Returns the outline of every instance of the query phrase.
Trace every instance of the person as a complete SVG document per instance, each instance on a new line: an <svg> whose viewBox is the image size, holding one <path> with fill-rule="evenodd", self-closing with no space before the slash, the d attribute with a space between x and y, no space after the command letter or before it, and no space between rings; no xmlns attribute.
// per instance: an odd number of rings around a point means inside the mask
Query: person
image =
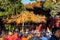
<svg viewBox="0 0 60 40"><path fill-rule="evenodd" d="M28 34L28 39L32 38L33 36L33 34L31 33Z"/></svg>
<svg viewBox="0 0 60 40"><path fill-rule="evenodd" d="M43 32L41 35L42 35L41 40L48 40L47 35L46 37L46 33Z"/></svg>
<svg viewBox="0 0 60 40"><path fill-rule="evenodd" d="M21 31L18 35L18 36L17 40L22 40L22 37L23 35Z"/></svg>
<svg viewBox="0 0 60 40"><path fill-rule="evenodd" d="M6 36L5 40L12 40L12 34L14 34L10 31L9 31L7 36Z"/></svg>
<svg viewBox="0 0 60 40"><path fill-rule="evenodd" d="M24 33L28 34L29 30L30 29L26 29L26 32Z"/></svg>
<svg viewBox="0 0 60 40"><path fill-rule="evenodd" d="M41 40L40 36L40 32L39 31L35 31L34 34L34 36L28 40Z"/></svg>
<svg viewBox="0 0 60 40"><path fill-rule="evenodd" d="M28 37L27 39L28 35L29 34L24 33L22 39L23 40L28 40Z"/></svg>
<svg viewBox="0 0 60 40"><path fill-rule="evenodd" d="M56 27L52 29L52 37L49 38L49 40L59 40L60 34L60 28L58 27Z"/></svg>
<svg viewBox="0 0 60 40"><path fill-rule="evenodd" d="M18 34L19 30L17 28L16 30L15 28L14 33L12 37L12 40L17 40L18 36Z"/></svg>
<svg viewBox="0 0 60 40"><path fill-rule="evenodd" d="M2 39L3 40L5 40L5 35L6 37L5 30L2 30L2 35L1 33Z"/></svg>
<svg viewBox="0 0 60 40"><path fill-rule="evenodd" d="M0 33L0 40L2 40L2 37Z"/></svg>

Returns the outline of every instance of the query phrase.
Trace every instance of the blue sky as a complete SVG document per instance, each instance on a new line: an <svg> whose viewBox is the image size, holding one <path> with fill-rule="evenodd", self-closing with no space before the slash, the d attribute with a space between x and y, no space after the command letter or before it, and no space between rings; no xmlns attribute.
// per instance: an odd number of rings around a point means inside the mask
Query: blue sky
<svg viewBox="0 0 60 40"><path fill-rule="evenodd" d="M31 0L22 0L23 5L24 4L28 4L30 1ZM34 2L36 1L31 1L33 2Z"/></svg>
<svg viewBox="0 0 60 40"><path fill-rule="evenodd" d="M23 4L27 4L31 1L27 0L22 0L22 1Z"/></svg>

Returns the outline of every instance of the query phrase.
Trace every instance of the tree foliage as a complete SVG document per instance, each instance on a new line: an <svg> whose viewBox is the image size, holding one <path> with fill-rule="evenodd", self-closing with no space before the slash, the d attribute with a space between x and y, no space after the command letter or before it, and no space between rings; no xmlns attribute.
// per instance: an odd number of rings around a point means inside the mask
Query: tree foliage
<svg viewBox="0 0 60 40"><path fill-rule="evenodd" d="M46 0L44 4L43 5L44 8L46 9L50 9L52 5L52 4L51 0Z"/></svg>
<svg viewBox="0 0 60 40"><path fill-rule="evenodd" d="M0 0L0 16L8 15L12 14L16 14L21 11L24 10L24 6L21 2L21 0Z"/></svg>
<svg viewBox="0 0 60 40"><path fill-rule="evenodd" d="M60 10L60 0L56 1L46 0L43 6L45 10L46 9L50 9L52 11L50 13L53 17L57 15L55 14L59 14L57 13L60 12L59 8Z"/></svg>
<svg viewBox="0 0 60 40"><path fill-rule="evenodd" d="M54 18L58 13L59 11L60 13L60 1L58 2L52 6L52 9L50 13Z"/></svg>

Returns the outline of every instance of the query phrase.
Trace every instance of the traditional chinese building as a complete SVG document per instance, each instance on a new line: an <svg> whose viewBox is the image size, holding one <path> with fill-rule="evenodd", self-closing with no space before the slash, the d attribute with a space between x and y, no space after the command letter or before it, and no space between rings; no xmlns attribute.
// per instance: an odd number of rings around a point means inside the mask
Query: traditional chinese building
<svg viewBox="0 0 60 40"><path fill-rule="evenodd" d="M26 11L24 12L20 12L20 14L16 15L12 15L11 18L8 18L4 21L7 23L11 23L16 22L16 25L22 25L22 23L26 24L27 26L28 24L31 25L29 24L36 25L39 24L37 25L43 24L43 27L42 28L46 27L45 28L49 27L49 24L51 28L54 24L54 21L52 22L53 19L50 20L50 16L52 15L49 14L50 10L49 9L47 10L42 9L42 3L39 1L36 2L30 3L31 4L26 4L24 5L26 9ZM60 24L60 21L58 19L58 23L57 21L56 25ZM50 22L51 20L51 24Z"/></svg>

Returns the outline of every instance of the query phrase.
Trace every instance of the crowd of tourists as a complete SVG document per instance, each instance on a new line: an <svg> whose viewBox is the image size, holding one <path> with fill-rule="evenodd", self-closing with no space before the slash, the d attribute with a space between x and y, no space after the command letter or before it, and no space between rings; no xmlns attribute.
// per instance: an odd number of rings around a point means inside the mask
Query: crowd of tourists
<svg viewBox="0 0 60 40"><path fill-rule="evenodd" d="M20 31L17 29L16 29L13 31L5 32L3 29L1 35L0 36L0 40L60 40L60 28L56 28L58 27L54 28L53 28L51 32L47 32L43 30L41 31L35 30L29 31L29 29L27 29L24 31Z"/></svg>

